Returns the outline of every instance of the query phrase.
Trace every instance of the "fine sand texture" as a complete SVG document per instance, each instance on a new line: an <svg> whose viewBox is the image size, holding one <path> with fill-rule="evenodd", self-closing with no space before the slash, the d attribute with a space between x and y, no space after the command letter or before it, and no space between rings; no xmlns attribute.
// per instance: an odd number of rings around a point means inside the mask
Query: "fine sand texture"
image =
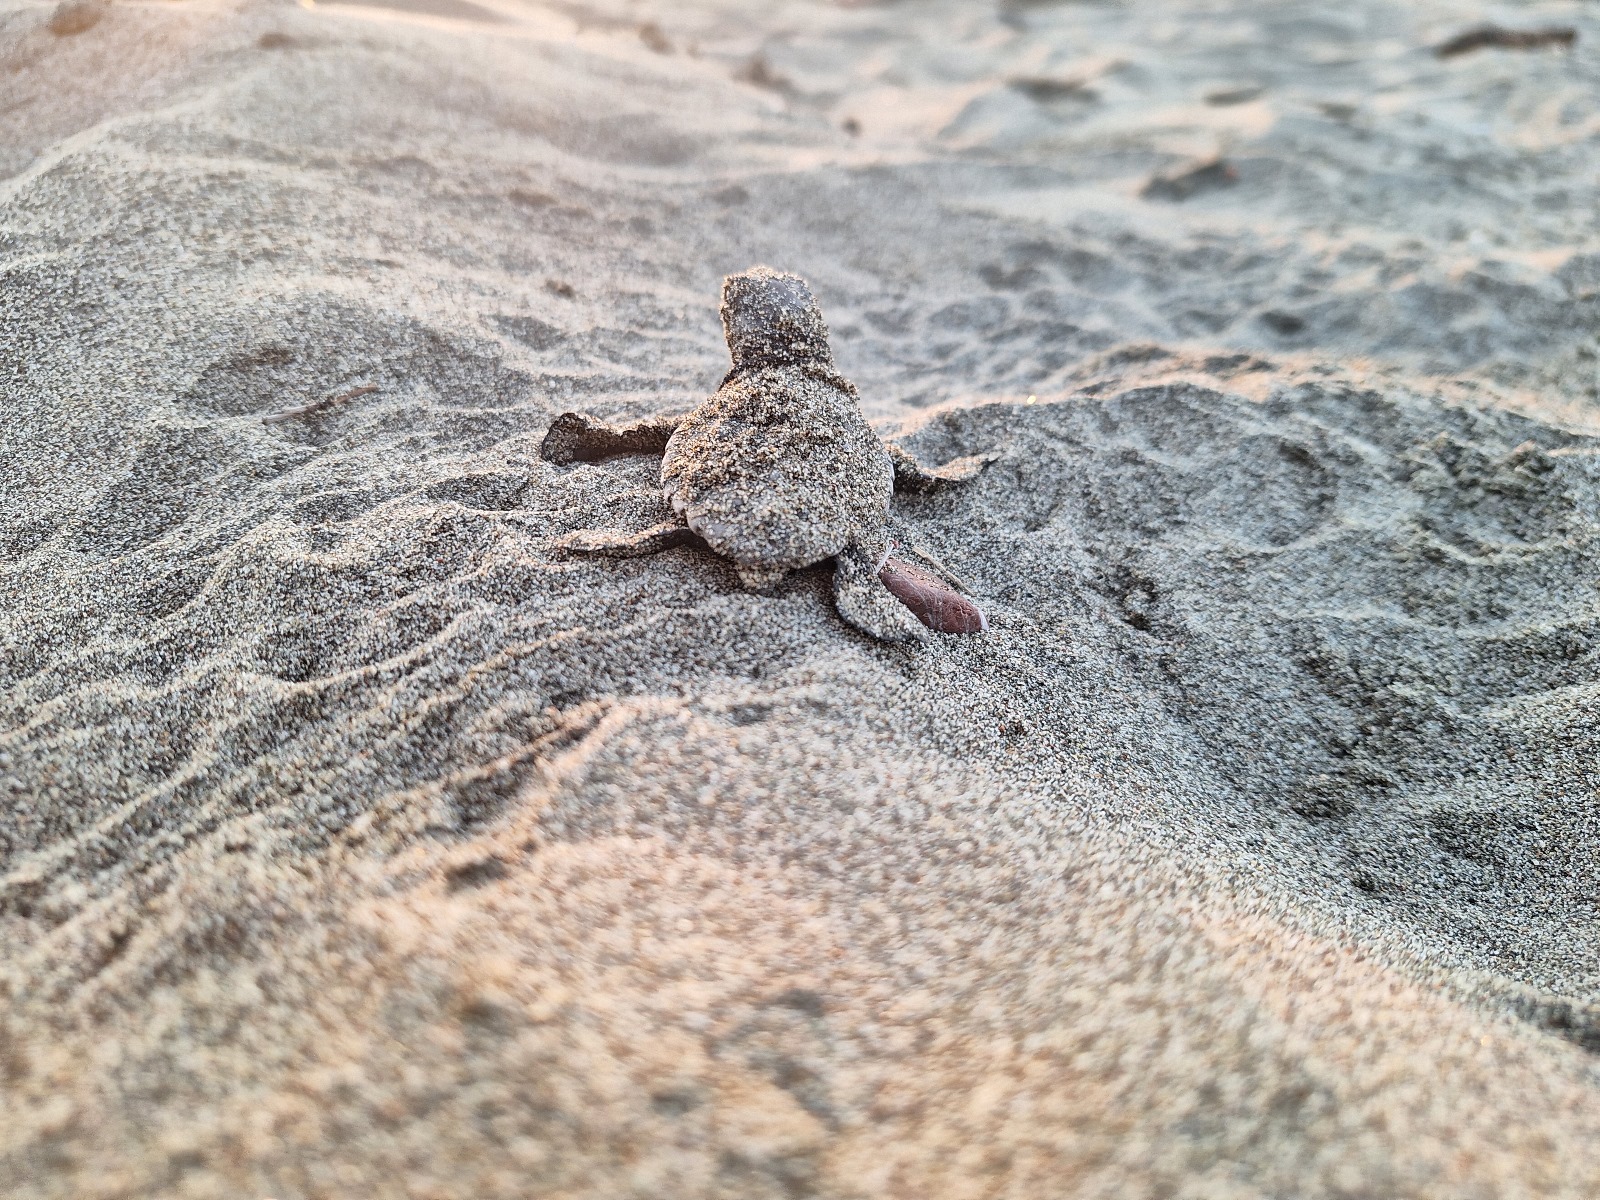
<svg viewBox="0 0 1600 1200"><path fill-rule="evenodd" d="M945 1200L1501 1200L1600 1196L1600 214L1600 7L1580 2L825 0L391 0L375 4L125 0L72 7L0 2L0 1194L11 1200ZM755 595L725 560L688 546L629 561L564 556L553 543L577 529L639 530L668 518L651 457L553 466L538 446L562 411L621 422L696 406L728 369L715 306L722 277L760 262L808 278L873 427L930 464L997 455L971 484L896 500L896 517L970 586L989 630L904 648L871 641L838 619L826 564Z"/></svg>

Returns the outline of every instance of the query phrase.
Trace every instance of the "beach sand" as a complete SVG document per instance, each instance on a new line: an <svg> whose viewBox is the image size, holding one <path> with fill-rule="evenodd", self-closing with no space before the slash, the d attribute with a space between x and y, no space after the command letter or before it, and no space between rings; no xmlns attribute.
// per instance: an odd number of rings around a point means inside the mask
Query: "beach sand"
<svg viewBox="0 0 1600 1200"><path fill-rule="evenodd" d="M374 6L132 2L82 11L7 0L0 14L0 1192L11 1198L1171 1198L1175 1200L1591 1197L1600 1193L1600 724L1600 404L1598 400L1600 13L1581 3L898 3L401 0ZM985 608L988 632L892 649L840 622L824 565L755 596L724 561L689 548L629 561L562 557L551 543L574 528L641 528L663 517L651 458L552 467L537 447L563 410L619 419L695 406L727 369L715 306L721 277L762 261L809 278L870 419L931 464L996 451L976 482L895 505ZM1576 29L1574 45L1436 56L1433 48L1482 23ZM263 419L365 386L377 389L277 422Z"/></svg>

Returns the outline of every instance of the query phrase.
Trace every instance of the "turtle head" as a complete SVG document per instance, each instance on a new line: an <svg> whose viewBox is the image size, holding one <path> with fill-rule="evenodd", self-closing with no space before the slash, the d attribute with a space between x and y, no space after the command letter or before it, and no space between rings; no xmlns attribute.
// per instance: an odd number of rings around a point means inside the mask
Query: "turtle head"
<svg viewBox="0 0 1600 1200"><path fill-rule="evenodd" d="M812 363L832 366L827 328L815 300L804 278L758 265L742 273L728 276L723 283L721 313L727 343L734 367L754 367Z"/></svg>

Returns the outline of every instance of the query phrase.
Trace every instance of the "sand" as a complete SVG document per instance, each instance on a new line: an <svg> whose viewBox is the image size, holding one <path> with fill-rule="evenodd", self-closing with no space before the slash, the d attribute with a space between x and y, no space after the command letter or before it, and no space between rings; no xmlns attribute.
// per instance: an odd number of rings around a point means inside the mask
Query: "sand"
<svg viewBox="0 0 1600 1200"><path fill-rule="evenodd" d="M1589 1197L1600 1192L1600 779L1600 429L1595 139L1600 133L1600 13L1583 4L1027 3L525 3L455 0L301 6L120 0L86 18L6 0L0 30L0 1193L17 1198L1166 1198L1178 1200ZM724 561L687 547L629 562L562 557L551 543L576 528L642 528L660 518L653 460L551 466L537 446L563 410L619 420L696 405L727 368L715 310L721 276L762 261L809 278L873 422L929 463L999 453L974 484L897 502L899 516L972 587L991 628L907 650L871 642L837 619L825 567L754 596ZM1483 22L1577 31L1571 47L1433 52ZM264 418L369 386L371 391L274 423Z"/></svg>

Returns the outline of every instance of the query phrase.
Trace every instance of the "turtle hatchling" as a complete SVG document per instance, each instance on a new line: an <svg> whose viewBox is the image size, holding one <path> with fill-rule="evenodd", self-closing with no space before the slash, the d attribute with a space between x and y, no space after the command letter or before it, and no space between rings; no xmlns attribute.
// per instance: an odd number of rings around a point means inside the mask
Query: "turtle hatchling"
<svg viewBox="0 0 1600 1200"><path fill-rule="evenodd" d="M986 629L986 619L937 559L903 544L889 506L894 490L921 492L974 477L994 455L972 456L935 470L923 467L904 448L880 441L863 416L857 390L834 366L825 322L805 280L760 265L723 281L721 317L733 365L715 394L687 415L656 418L620 429L573 412L555 419L541 447L542 458L560 465L633 453L661 453L661 492L677 519L632 534L579 530L556 543L567 552L633 557L684 545L702 545L732 561L745 587L766 592L789 572L833 559L835 605L847 623L890 643L926 639L928 629L951 634ZM890 555L892 549L921 558L922 566Z"/></svg>

